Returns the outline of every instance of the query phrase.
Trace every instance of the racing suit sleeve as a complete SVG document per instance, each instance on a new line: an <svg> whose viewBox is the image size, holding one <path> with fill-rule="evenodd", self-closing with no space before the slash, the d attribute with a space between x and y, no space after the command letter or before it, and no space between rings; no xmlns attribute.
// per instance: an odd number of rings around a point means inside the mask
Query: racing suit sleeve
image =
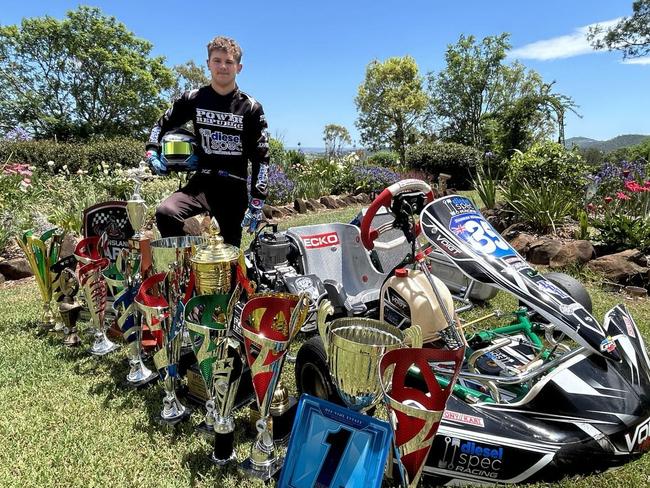
<svg viewBox="0 0 650 488"><path fill-rule="evenodd" d="M183 93L178 99L174 101L172 106L160 117L152 129L148 140L146 144L146 151L154 150L160 154L160 141L164 134L170 130L181 126L192 119L192 107L191 98L195 90Z"/></svg>
<svg viewBox="0 0 650 488"><path fill-rule="evenodd" d="M251 181L251 196L254 198L266 199L268 192L269 164L270 160L269 153L269 146L268 127L262 106L258 103L255 103L250 114L250 132L247 138L247 147L246 152L252 168Z"/></svg>

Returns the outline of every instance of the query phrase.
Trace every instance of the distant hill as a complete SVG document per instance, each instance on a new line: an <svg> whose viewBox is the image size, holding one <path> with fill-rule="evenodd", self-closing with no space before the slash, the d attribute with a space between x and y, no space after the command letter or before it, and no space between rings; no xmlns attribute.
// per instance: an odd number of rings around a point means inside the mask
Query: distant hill
<svg viewBox="0 0 650 488"><path fill-rule="evenodd" d="M566 140L566 147L572 148L575 145L584 149L591 148L595 148L605 152L609 152L621 148L637 145L650 137L649 135L631 134L625 134L605 141L601 141L584 137L574 137Z"/></svg>

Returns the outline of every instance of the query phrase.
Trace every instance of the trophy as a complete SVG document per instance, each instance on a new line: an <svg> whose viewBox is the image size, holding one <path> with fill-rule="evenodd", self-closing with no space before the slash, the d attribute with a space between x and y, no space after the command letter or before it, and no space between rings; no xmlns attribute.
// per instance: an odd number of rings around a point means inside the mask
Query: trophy
<svg viewBox="0 0 650 488"><path fill-rule="evenodd" d="M33 236L33 231L28 231L23 234L21 238L15 238L18 245L23 251L33 273L43 301L43 310L41 322L43 326L49 330L55 326L55 322L54 315L51 308L53 279L50 268L57 261L64 235L64 233L55 228L45 231L39 238Z"/></svg>
<svg viewBox="0 0 650 488"><path fill-rule="evenodd" d="M109 259L101 256L99 249L101 237L94 236L83 239L77 245L74 252L75 257L83 265L78 269L79 280L90 314L95 331L95 339L89 353L99 356L106 355L119 347L107 338L106 331L106 322L105 317L107 298L107 286L103 272L109 265Z"/></svg>
<svg viewBox="0 0 650 488"><path fill-rule="evenodd" d="M206 429L214 432L214 448L210 458L216 465L224 465L234 459L234 422L232 411L242 373L243 365L239 350L239 344L228 337L234 304L239 298L238 289L232 296L227 294L199 295L189 300L185 308L185 323L188 329L199 370L207 391L206 412L204 424Z"/></svg>
<svg viewBox="0 0 650 488"><path fill-rule="evenodd" d="M251 448L250 457L242 463L241 469L248 474L267 481L280 469L282 461L278 459L273 438L273 426L270 414L270 408L289 344L303 325L309 308L309 301L305 293L299 296L288 294L263 294L253 296L244 306L241 315L241 321L247 361L252 373L252 379L259 411L261 416L256 425L258 434Z"/></svg>
<svg viewBox="0 0 650 488"><path fill-rule="evenodd" d="M60 259L50 267L50 275L52 279L52 300L56 303L60 315L76 302L74 300L79 288L79 284L75 274L75 270L77 265L77 261L73 254ZM61 316L62 322L57 322L52 331L63 333L66 337L70 332L70 328L66 329L66 319ZM64 302L68 306L61 307ZM75 318L75 329L77 318Z"/></svg>
<svg viewBox="0 0 650 488"><path fill-rule="evenodd" d="M205 238L197 236L166 237L154 241L150 244L155 275L143 281L138 296L145 295L155 286L158 290L156 294L157 302L165 305L157 306L157 322L146 323L153 332L155 327L162 331L163 339L162 347L154 356L154 361L158 370L165 369L164 385L165 395L163 401L164 407L161 413L161 421L173 425L187 418L190 412L176 397L175 389L180 376L178 370L184 333L184 307L193 291L193 274L190 267L190 259L194 246L205 243ZM152 311L146 303L146 297L142 296L139 306L147 318L152 319ZM156 280L149 281L156 275Z"/></svg>
<svg viewBox="0 0 650 488"><path fill-rule="evenodd" d="M202 246L197 246L195 254L191 259L191 265L194 273L196 290L199 295L214 294L228 294L232 292L233 288L232 276L241 253L237 247L225 244L216 219L212 218L207 242Z"/></svg>
<svg viewBox="0 0 650 488"><path fill-rule="evenodd" d="M129 363L129 372L126 377L127 382L134 387L140 387L157 378L158 374L150 370L144 365L141 355L141 330L142 316L134 301L141 283L139 271L140 256L128 249L122 249L118 255L115 265L110 267L108 272L104 272L105 281L111 287L114 298L113 308L117 315L117 324L127 345L127 355Z"/></svg>
<svg viewBox="0 0 650 488"><path fill-rule="evenodd" d="M413 347L422 347L421 327L414 325L403 331L392 325L373 319L353 317L345 317L336 319L330 323L325 323L325 318L333 313L333 308L329 300L323 300L318 310L318 328L327 353L329 370L341 398L351 410L365 411L371 408L379 399L381 391L378 378L379 359L385 352L403 347L408 340Z"/></svg>
<svg viewBox="0 0 650 488"><path fill-rule="evenodd" d="M176 388L179 377L178 370L178 360L180 356L180 343L178 339L182 318L177 316L172 317L168 300L164 297L167 275L166 273L157 273L144 280L135 298L136 305L143 315L145 322L152 332L159 330L163 331L163 347L154 354L154 361L156 368L160 371L164 370L163 385L165 393L163 400L163 408L160 414L160 420L169 425L174 425L189 417L190 411L177 399ZM176 308L177 313L181 313L183 309L182 301Z"/></svg>
<svg viewBox="0 0 650 488"><path fill-rule="evenodd" d="M417 486L426 460L443 415L446 402L454 387L464 358L464 347L452 350L412 348L391 350L382 356L379 365L379 378L394 434L393 441L396 460L404 487L409 488ZM436 363L453 363L453 372L450 379L445 379L446 387L442 389L431 367ZM415 383L406 379L416 370L423 381Z"/></svg>
<svg viewBox="0 0 650 488"><path fill-rule="evenodd" d="M64 333L63 344L68 347L75 347L80 345L81 339L78 334L76 325L82 306L80 303L76 302L74 298L78 292L79 288L79 283L74 271L69 268L64 268L59 275L59 287L62 297L59 303L59 311L64 325L63 332Z"/></svg>

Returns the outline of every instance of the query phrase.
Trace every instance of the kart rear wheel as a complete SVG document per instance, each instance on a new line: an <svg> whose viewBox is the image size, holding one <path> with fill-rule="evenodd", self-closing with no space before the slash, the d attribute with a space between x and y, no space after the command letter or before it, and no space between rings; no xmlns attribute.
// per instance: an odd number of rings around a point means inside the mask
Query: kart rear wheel
<svg viewBox="0 0 650 488"><path fill-rule="evenodd" d="M568 274L557 272L550 272L545 274L544 273L544 278L556 285L572 297L575 301L581 305L591 314L593 307L591 298L587 290L583 284Z"/></svg>
<svg viewBox="0 0 650 488"><path fill-rule="evenodd" d="M317 335L305 341L299 350L296 358L295 369L296 386L300 394L304 393L324 399L340 405L344 405L330 376L326 353L322 339Z"/></svg>

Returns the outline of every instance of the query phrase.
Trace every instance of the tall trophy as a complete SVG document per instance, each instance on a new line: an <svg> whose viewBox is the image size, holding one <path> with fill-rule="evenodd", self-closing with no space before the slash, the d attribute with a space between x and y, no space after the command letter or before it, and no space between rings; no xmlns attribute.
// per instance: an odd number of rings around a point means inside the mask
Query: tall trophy
<svg viewBox="0 0 650 488"><path fill-rule="evenodd" d="M129 363L129 372L126 377L127 382L132 386L139 387L147 384L158 377L157 373L150 370L144 365L141 355L141 329L142 315L135 303L135 297L139 289L141 282L139 271L140 263L140 255L129 249L122 249L117 257L115 265L110 267L108 272L104 272L105 280L111 289L114 297L113 308L117 315L117 324L127 345L127 355Z"/></svg>
<svg viewBox="0 0 650 488"><path fill-rule="evenodd" d="M282 462L278 458L273 438L273 427L270 411L271 402L276 388L289 344L303 325L309 308L309 301L305 293L299 296L288 294L264 294L253 296L244 306L241 316L241 321L247 361L252 373L252 380L261 417L257 422L258 434L251 448L250 457L242 463L241 469L249 475L267 481L280 469Z"/></svg>
<svg viewBox="0 0 650 488"><path fill-rule="evenodd" d="M379 400L381 393L378 371L380 356L389 351L410 345L418 348L422 346L422 338L420 326L414 325L403 331L392 325L373 319L353 317L345 317L336 319L330 323L325 322L326 317L334 312L329 300L324 300L319 307L318 316L318 328L327 353L330 373L341 398L349 408L355 411L367 411Z"/></svg>
<svg viewBox="0 0 650 488"><path fill-rule="evenodd" d="M214 447L210 458L216 465L224 465L234 459L234 421L232 411L243 369L243 364L239 349L239 343L228 337L234 306L239 296L237 292L232 295L226 294L199 295L189 300L185 308L185 323L188 329L199 370L207 391L205 428L214 432Z"/></svg>
<svg viewBox="0 0 650 488"><path fill-rule="evenodd" d="M117 349L117 345L108 339L106 332L106 322L105 317L108 291L103 272L109 265L109 258L102 257L99 249L101 237L94 236L82 239L75 248L74 254L81 266L78 270L79 280L90 314L95 331L95 337L93 345L90 350L91 354L99 356L105 355Z"/></svg>
<svg viewBox="0 0 650 488"><path fill-rule="evenodd" d="M51 271L51 266L57 262L64 236L63 232L56 228L44 232L40 237L35 237L32 231L25 232L20 238L16 238L16 242L24 253L27 260L33 273L43 301L43 309L41 321L42 325L48 330L55 326L55 318L51 307L53 283L53 277Z"/></svg>
<svg viewBox="0 0 650 488"><path fill-rule="evenodd" d="M163 339L162 347L153 357L157 368L165 370L164 382L165 396L163 400L164 406L160 419L165 423L173 425L187 418L190 412L186 407L182 405L176 396L175 389L180 377L178 369L183 342L184 330L184 310L185 304L191 296L194 286L194 279L190 264L190 260L194 247L205 242L205 238L198 236L183 236L158 239L150 243L153 263L153 270L159 278L153 281L159 287L165 302L166 310L164 317L158 324L162 331ZM151 277L142 282L141 290L146 289L145 284ZM153 331L152 326L148 324Z"/></svg>
<svg viewBox="0 0 650 488"><path fill-rule="evenodd" d="M379 378L394 434L393 441L395 454L402 481L402 485L407 488L416 487L421 477L423 468L444 412L445 405L458 377L464 356L464 348L451 350L412 348L392 350L383 355L379 364ZM442 388L431 367L436 363L453 364L453 372L450 378L445 378L446 387ZM418 371L422 381L416 382L407 382L407 378L412 375L414 371Z"/></svg>

